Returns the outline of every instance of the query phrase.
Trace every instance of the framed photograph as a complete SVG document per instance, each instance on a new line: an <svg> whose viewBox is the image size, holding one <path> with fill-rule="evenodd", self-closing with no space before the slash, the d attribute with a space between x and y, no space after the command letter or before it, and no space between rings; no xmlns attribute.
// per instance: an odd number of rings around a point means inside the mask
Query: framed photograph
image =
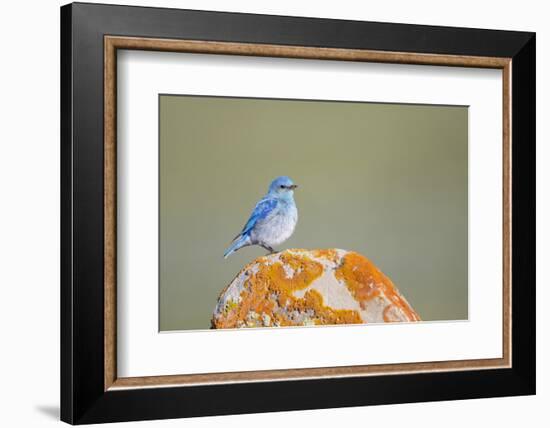
<svg viewBox="0 0 550 428"><path fill-rule="evenodd" d="M61 7L61 223L61 419L75 424L535 394L535 37L534 33L75 3Z"/></svg>

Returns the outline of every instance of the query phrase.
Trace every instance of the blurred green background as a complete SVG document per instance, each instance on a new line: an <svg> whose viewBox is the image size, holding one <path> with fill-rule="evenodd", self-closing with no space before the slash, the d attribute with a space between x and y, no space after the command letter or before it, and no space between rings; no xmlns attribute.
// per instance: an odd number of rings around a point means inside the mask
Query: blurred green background
<svg viewBox="0 0 550 428"><path fill-rule="evenodd" d="M222 255L232 238L241 230L256 202L264 195L271 180L280 175L288 175L300 186L294 194L300 215L295 234L280 248L339 248L358 251L373 261L396 285L423 320L467 320L467 253L468 107L317 101L308 101L160 95L160 330L207 329L220 291L231 281L246 263L265 253L262 248L250 247L242 249L224 261Z"/></svg>

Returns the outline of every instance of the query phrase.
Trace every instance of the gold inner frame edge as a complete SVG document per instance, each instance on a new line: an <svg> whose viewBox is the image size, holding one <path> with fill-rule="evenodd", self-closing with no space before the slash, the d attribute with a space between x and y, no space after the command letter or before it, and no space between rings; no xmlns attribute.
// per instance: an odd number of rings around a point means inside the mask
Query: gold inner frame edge
<svg viewBox="0 0 550 428"><path fill-rule="evenodd" d="M507 368L511 367L511 268L511 190L512 176L511 153L511 89L512 75L511 58L434 54L280 45L166 39L112 36L106 35L104 39L104 390L238 383L366 376ZM116 90L117 86L116 55L118 49L271 57L406 64L486 68L502 69L503 86L503 208L503 347L502 358L391 364L273 370L117 378L116 355L117 326L116 321L116 219Z"/></svg>

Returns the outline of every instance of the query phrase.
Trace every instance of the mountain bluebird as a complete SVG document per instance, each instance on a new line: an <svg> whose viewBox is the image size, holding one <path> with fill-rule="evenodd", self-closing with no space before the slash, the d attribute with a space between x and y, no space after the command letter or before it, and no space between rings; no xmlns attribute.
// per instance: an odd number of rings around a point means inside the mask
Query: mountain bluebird
<svg viewBox="0 0 550 428"><path fill-rule="evenodd" d="M280 244L288 239L294 231L298 218L298 214L294 199L294 189L297 187L289 177L281 176L273 180L266 195L257 203L250 217L240 233L234 239L224 255L224 259L244 246L258 245L273 253L273 247Z"/></svg>

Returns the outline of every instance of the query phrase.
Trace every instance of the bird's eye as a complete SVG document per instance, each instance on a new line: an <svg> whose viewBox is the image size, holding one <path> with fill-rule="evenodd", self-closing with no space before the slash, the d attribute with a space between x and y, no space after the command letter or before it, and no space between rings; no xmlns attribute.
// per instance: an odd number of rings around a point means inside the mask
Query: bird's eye
<svg viewBox="0 0 550 428"><path fill-rule="evenodd" d="M280 188L283 189L286 187L284 185L280 185Z"/></svg>

